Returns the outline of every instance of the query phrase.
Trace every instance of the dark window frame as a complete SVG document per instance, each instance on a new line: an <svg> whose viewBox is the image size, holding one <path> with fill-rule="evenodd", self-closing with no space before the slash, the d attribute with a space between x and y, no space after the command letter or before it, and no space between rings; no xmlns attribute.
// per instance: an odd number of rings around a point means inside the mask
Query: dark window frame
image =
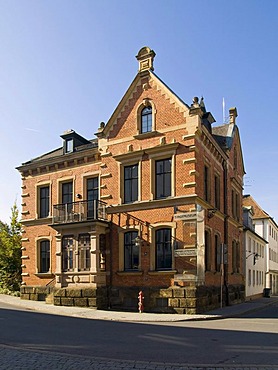
<svg viewBox="0 0 278 370"><path fill-rule="evenodd" d="M161 228L156 230L155 233L155 252L156 270L172 270L173 256L172 230L168 227L164 227L166 228Z"/></svg>
<svg viewBox="0 0 278 370"><path fill-rule="evenodd" d="M149 106L144 107L141 112L140 132L142 134L150 132L153 130L152 125L153 125L152 108L152 107L148 105Z"/></svg>
<svg viewBox="0 0 278 370"><path fill-rule="evenodd" d="M63 236L62 241L62 271L66 272L73 271L74 271L75 265L75 255L74 250L75 252L74 243L74 239L72 235L67 235L69 236Z"/></svg>
<svg viewBox="0 0 278 370"><path fill-rule="evenodd" d="M168 197L172 195L172 159L171 157L169 158L159 159L155 161L155 199L163 199Z"/></svg>
<svg viewBox="0 0 278 370"><path fill-rule="evenodd" d="M214 177L214 192L215 204L215 208L219 210L220 210L220 176L216 175Z"/></svg>
<svg viewBox="0 0 278 370"><path fill-rule="evenodd" d="M41 240L39 243L39 273L49 273L50 269L50 240L46 239L45 240Z"/></svg>
<svg viewBox="0 0 278 370"><path fill-rule="evenodd" d="M217 234L215 234L214 239L215 258L215 270L216 272L220 272L221 270L221 249L220 236Z"/></svg>
<svg viewBox="0 0 278 370"><path fill-rule="evenodd" d="M86 182L86 193L88 205L87 214L88 218L93 218L97 217L97 209L99 197L99 178L100 177L96 176L94 177L88 178Z"/></svg>
<svg viewBox="0 0 278 370"><path fill-rule="evenodd" d="M206 230L205 231L205 271L210 271L211 269L211 235L210 231Z"/></svg>
<svg viewBox="0 0 278 370"><path fill-rule="evenodd" d="M204 168L204 200L208 202L210 202L210 170L209 166L205 165Z"/></svg>
<svg viewBox="0 0 278 370"><path fill-rule="evenodd" d="M39 218L45 218L49 216L50 206L50 186L48 185L44 186L39 187Z"/></svg>
<svg viewBox="0 0 278 370"><path fill-rule="evenodd" d="M138 196L139 190L138 192L139 178L139 167L138 163L132 165L124 166L124 203L131 203L137 201L138 201Z"/></svg>
<svg viewBox="0 0 278 370"><path fill-rule="evenodd" d="M138 236L138 231L128 231L124 233L124 270L127 271L137 271L139 270L139 266L140 250L139 245L135 241Z"/></svg>
<svg viewBox="0 0 278 370"><path fill-rule="evenodd" d="M86 233L87 234L79 234L78 239L78 271L90 271L91 267L91 252L90 239L90 235Z"/></svg>

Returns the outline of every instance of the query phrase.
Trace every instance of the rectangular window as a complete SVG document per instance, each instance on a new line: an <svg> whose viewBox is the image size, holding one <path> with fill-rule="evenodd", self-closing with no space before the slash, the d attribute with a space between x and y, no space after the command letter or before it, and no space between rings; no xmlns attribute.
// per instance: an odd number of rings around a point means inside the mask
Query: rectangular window
<svg viewBox="0 0 278 370"><path fill-rule="evenodd" d="M88 212L88 218L91 218L96 219L97 217L97 202L99 198L99 181L98 177L94 177L94 178L87 179L87 193L88 209L87 214Z"/></svg>
<svg viewBox="0 0 278 370"><path fill-rule="evenodd" d="M45 273L49 272L50 268L50 241L48 240L43 240L45 241L41 241L39 247L39 256L40 260L39 267L39 273Z"/></svg>
<svg viewBox="0 0 278 370"><path fill-rule="evenodd" d="M233 240L232 247L232 267L233 273L239 273L240 269L240 244L234 241Z"/></svg>
<svg viewBox="0 0 278 370"><path fill-rule="evenodd" d="M206 166L204 168L204 198L208 203L210 200L210 178L209 180L210 173L209 168L210 167Z"/></svg>
<svg viewBox="0 0 278 370"><path fill-rule="evenodd" d="M73 139L67 139L65 143L65 149L66 153L70 153L73 152L74 147L73 144Z"/></svg>
<svg viewBox="0 0 278 370"><path fill-rule="evenodd" d="M73 199L73 182L71 181L69 182L62 183L62 204L64 204L64 210L66 217L70 217L70 215L73 209L73 203L72 205Z"/></svg>
<svg viewBox="0 0 278 370"><path fill-rule="evenodd" d="M91 265L90 246L90 235L88 234L80 234L78 240L78 270L81 271L86 271L90 270Z"/></svg>
<svg viewBox="0 0 278 370"><path fill-rule="evenodd" d="M62 270L65 271L73 271L74 269L74 240L72 236L64 236L62 240Z"/></svg>
<svg viewBox="0 0 278 370"><path fill-rule="evenodd" d="M240 200L239 195L237 192L235 196L236 197L235 202L236 202L235 207L236 207L235 211L236 219L239 220L240 218Z"/></svg>
<svg viewBox="0 0 278 370"><path fill-rule="evenodd" d="M155 163L155 170L156 188L155 186L156 191L155 195L156 199L160 199L165 198L169 196L171 196L171 178L172 162L171 158L167 158L169 159L157 160Z"/></svg>
<svg viewBox="0 0 278 370"><path fill-rule="evenodd" d="M216 233L215 238L215 271L220 272L221 268L221 248L220 239L218 235Z"/></svg>
<svg viewBox="0 0 278 370"><path fill-rule="evenodd" d="M167 228L163 228L165 229L160 229L155 232L156 252L156 270L171 269L172 267L172 250L171 233L171 229Z"/></svg>
<svg viewBox="0 0 278 370"><path fill-rule="evenodd" d="M248 273L248 286L251 286L251 271L249 268Z"/></svg>
<svg viewBox="0 0 278 370"><path fill-rule="evenodd" d="M138 270L139 266L139 246L137 242L136 244L136 239L138 236L138 232L136 231L132 231L130 232L126 232L124 235L124 267L125 271L132 270Z"/></svg>
<svg viewBox="0 0 278 370"><path fill-rule="evenodd" d="M39 216L40 218L44 218L49 216L49 207L49 187L48 185L39 188Z"/></svg>
<svg viewBox="0 0 278 370"><path fill-rule="evenodd" d="M236 191L232 190L232 200L231 198L232 202L232 215L235 219L236 217L236 207L235 202L236 204L235 197L235 192Z"/></svg>
<svg viewBox="0 0 278 370"><path fill-rule="evenodd" d="M248 241L248 250L250 254L251 252L251 239L249 236Z"/></svg>
<svg viewBox="0 0 278 370"><path fill-rule="evenodd" d="M211 269L211 255L210 257L211 251L210 253L211 249L210 233L206 230L205 233L205 271L210 271Z"/></svg>
<svg viewBox="0 0 278 370"><path fill-rule="evenodd" d="M124 203L130 203L138 200L138 164L133 165L124 167Z"/></svg>
<svg viewBox="0 0 278 370"><path fill-rule="evenodd" d="M70 182L68 182L62 183L62 204L65 204L72 203L73 199L73 184L71 180Z"/></svg>
<svg viewBox="0 0 278 370"><path fill-rule="evenodd" d="M214 181L214 192L215 204L215 208L220 209L220 177L216 175L215 174Z"/></svg>

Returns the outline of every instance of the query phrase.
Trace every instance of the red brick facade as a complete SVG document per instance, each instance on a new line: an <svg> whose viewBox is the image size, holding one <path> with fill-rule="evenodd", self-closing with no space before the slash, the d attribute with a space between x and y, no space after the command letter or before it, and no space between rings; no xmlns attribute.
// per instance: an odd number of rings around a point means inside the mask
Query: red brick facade
<svg viewBox="0 0 278 370"><path fill-rule="evenodd" d="M117 289L117 305L125 308L124 297L129 288L140 289L183 289L187 287L205 287L209 290L223 288L226 304L230 297L234 301L242 299L228 294L232 286L241 293L244 286L242 252L242 183L244 171L239 134L235 121L237 114L235 108L230 109L230 123L212 128L213 117L205 108L204 103L196 98L190 106L181 101L153 72L154 51L143 47L138 54L139 72L106 125L102 123L96 135L98 140L89 141L72 132L63 135L65 147L24 164L18 168L22 175L22 221L25 232L23 236L22 263L23 287L52 286L58 288L106 288L108 296L107 306L113 306L113 289ZM105 210L105 216L83 217L85 206L88 213L89 202L88 179L98 178L98 198L101 202L96 211ZM133 179L137 197L131 202L125 201L129 180L126 174L127 166L137 171ZM72 182L71 189L74 205L69 205L71 214L65 212L62 195L62 184ZM83 271L79 261L83 252L78 237L85 234L89 236L89 253ZM48 188L49 214L45 217L40 217L41 198L40 187ZM46 259L48 271L40 272L42 259L41 244L43 240L49 241L50 259ZM151 127L144 131L141 119L145 106L152 112L148 117ZM66 235L72 237L73 245L68 248L68 258L64 258L63 239ZM125 238L127 232L136 232L137 241L128 246ZM67 138L74 139L73 150L65 151ZM128 266L125 252L129 247L132 252L128 256L136 266ZM223 243L228 247L221 265L220 250ZM171 240L158 242L159 235L170 236ZM181 300L172 295L173 305L181 305ZM165 172L159 172L163 166L169 169ZM166 195L160 196L161 186ZM204 303L204 307L214 306ZM65 262L69 268L65 269Z"/></svg>

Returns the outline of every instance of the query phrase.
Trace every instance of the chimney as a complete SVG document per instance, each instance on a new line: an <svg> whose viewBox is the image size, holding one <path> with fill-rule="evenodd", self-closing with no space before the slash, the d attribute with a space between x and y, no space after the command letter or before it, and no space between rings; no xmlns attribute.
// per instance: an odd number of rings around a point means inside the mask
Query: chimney
<svg viewBox="0 0 278 370"><path fill-rule="evenodd" d="M229 109L229 123L232 124L236 124L236 117L238 116L236 107L233 107Z"/></svg>

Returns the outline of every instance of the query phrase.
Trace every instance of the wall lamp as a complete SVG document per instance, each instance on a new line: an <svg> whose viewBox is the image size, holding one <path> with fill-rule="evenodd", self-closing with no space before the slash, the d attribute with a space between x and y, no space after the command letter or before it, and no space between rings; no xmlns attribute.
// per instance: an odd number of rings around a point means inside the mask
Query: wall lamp
<svg viewBox="0 0 278 370"><path fill-rule="evenodd" d="M214 208L206 210L208 211L208 218L212 218L215 214L217 210L216 208Z"/></svg>
<svg viewBox="0 0 278 370"><path fill-rule="evenodd" d="M142 239L138 236L134 239L134 243L136 247L140 247L142 242Z"/></svg>
<svg viewBox="0 0 278 370"><path fill-rule="evenodd" d="M249 254L246 258L247 259L251 256L253 255L253 265L255 265L259 257L262 257L257 253L253 252Z"/></svg>

